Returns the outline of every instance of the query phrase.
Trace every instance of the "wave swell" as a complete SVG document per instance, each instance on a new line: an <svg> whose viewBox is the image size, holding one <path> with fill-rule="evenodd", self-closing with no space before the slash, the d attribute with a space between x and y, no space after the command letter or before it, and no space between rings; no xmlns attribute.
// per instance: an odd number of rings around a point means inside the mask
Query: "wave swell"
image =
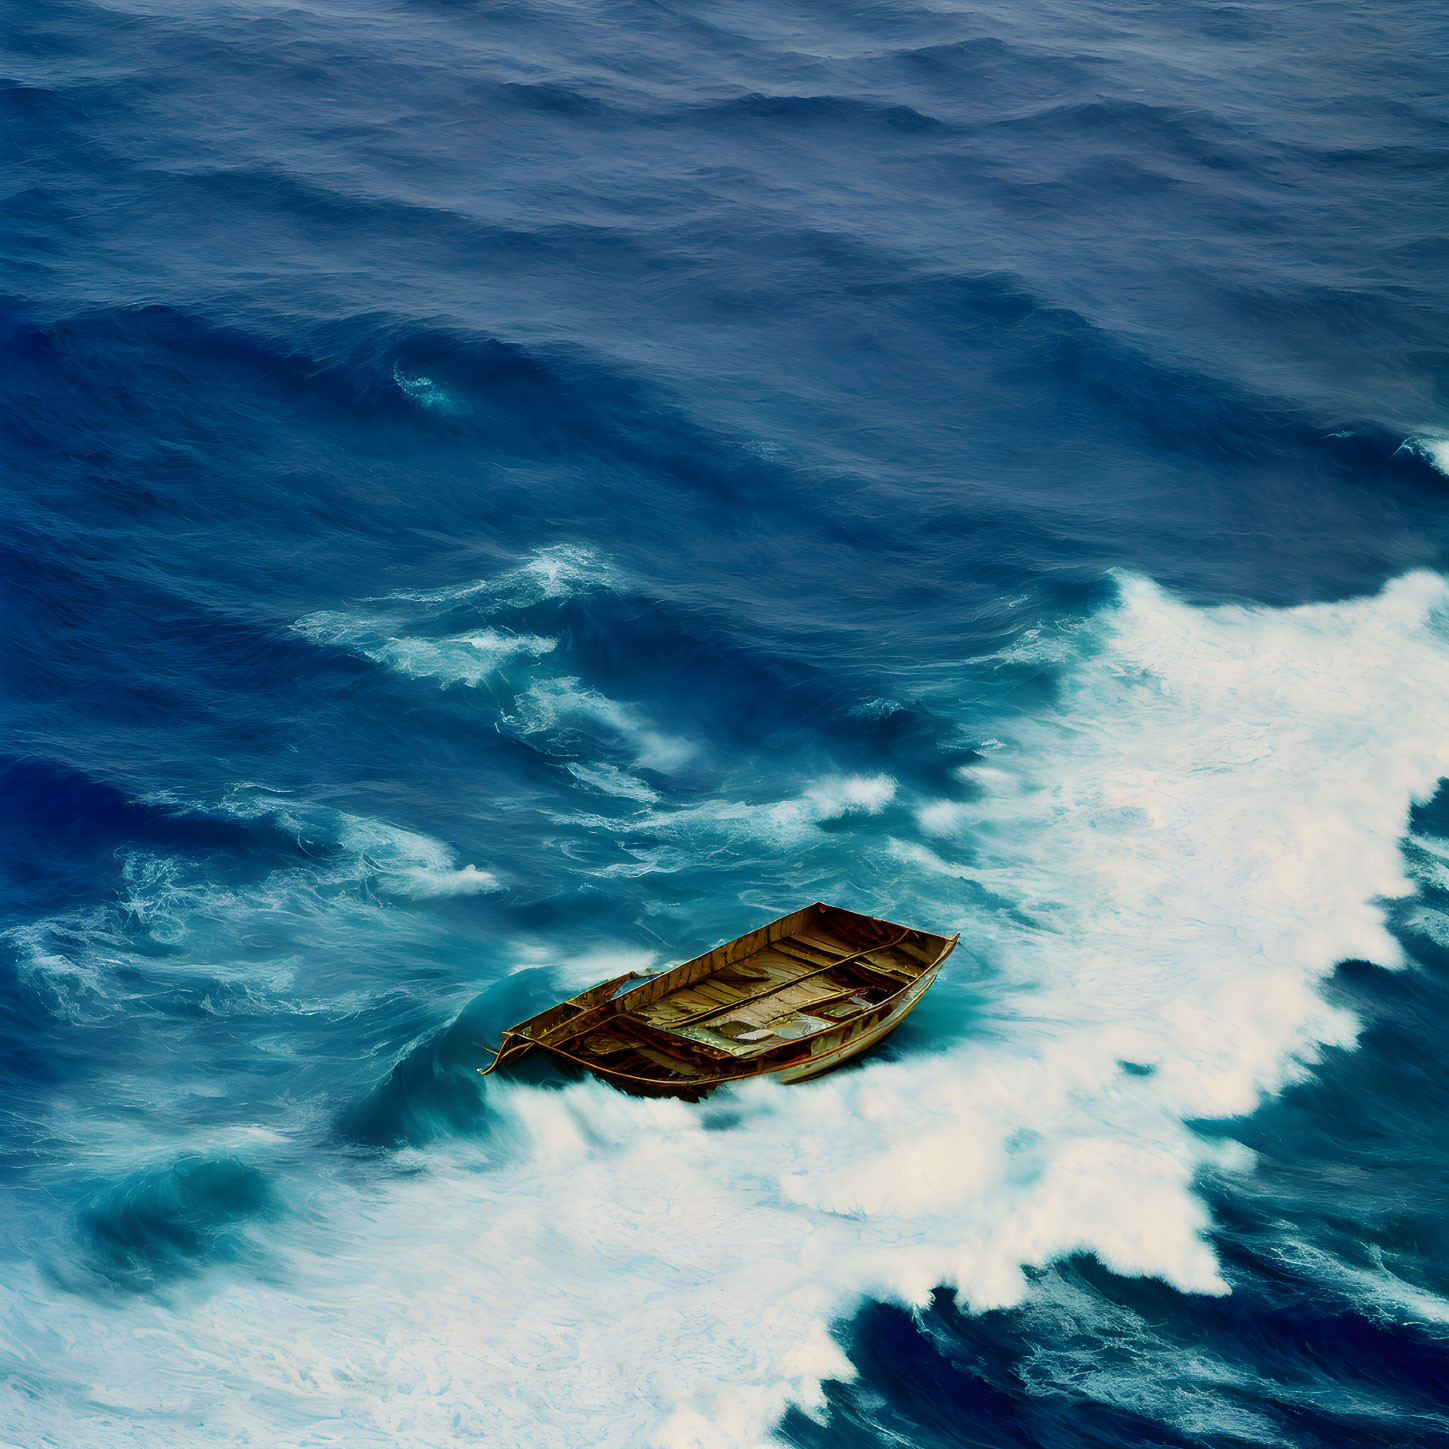
<svg viewBox="0 0 1449 1449"><path fill-rule="evenodd" d="M219 1375L235 1389L224 1430L242 1442L271 1442L282 1423L343 1414L354 1444L445 1441L464 1426L502 1442L732 1448L765 1441L789 1404L819 1410L823 1381L853 1373L831 1327L867 1297L921 1306L944 1283L973 1311L1022 1302L1031 1292L1024 1269L1087 1251L1120 1274L1157 1276L1185 1293L1226 1294L1232 1279L1211 1249L1199 1174L1251 1174L1253 1156L1195 1133L1193 1120L1242 1114L1304 1074L1327 1044L1351 1045L1357 1022L1319 989L1341 959L1401 963L1381 903L1413 894L1401 850L1411 807L1428 799L1449 767L1449 583L1416 573L1370 598L1277 611L1243 606L1197 609L1130 575L1099 616L1050 629L988 666L1005 677L1053 670L1059 692L1050 710L999 718L995 745L963 770L959 796L903 802L884 784L847 788L841 808L890 809L868 855L894 878L900 914L962 924L968 947L898 1054L797 1090L756 1083L706 1107L632 1100L588 1080L554 1088L490 1077L487 1146L446 1139L394 1178L335 1187L323 1222L290 1219L267 1230L296 1279L287 1293L245 1280L186 1319L97 1319L74 1303L71 1330L101 1352L119 1398L140 1421ZM24 1283L5 1288L8 1321L26 1321Z"/></svg>

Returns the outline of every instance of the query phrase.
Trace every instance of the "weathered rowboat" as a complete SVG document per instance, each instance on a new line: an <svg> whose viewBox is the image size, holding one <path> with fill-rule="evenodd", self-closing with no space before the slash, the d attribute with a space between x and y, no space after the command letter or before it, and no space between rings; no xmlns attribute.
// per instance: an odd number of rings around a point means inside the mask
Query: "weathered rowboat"
<svg viewBox="0 0 1449 1449"><path fill-rule="evenodd" d="M604 1079L636 1092L697 1097L723 1083L762 1074L793 1082L824 1073L868 1048L898 1026L930 986L960 937L944 937L816 902L665 972L645 975L635 972L604 981L509 1028L484 1075L513 1057L538 1049L580 1065Z"/></svg>

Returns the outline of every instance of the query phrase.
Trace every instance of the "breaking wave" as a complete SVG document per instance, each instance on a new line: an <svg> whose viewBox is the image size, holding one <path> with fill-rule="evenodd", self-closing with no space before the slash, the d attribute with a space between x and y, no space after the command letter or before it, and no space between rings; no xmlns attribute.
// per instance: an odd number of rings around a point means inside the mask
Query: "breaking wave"
<svg viewBox="0 0 1449 1449"><path fill-rule="evenodd" d="M1426 435L1409 439L1402 445L1402 449L1418 455L1428 461L1441 473L1449 476L1449 437L1433 435Z"/></svg>
<svg viewBox="0 0 1449 1449"><path fill-rule="evenodd" d="M1194 1122L1247 1113L1305 1073L1326 1047L1352 1045L1358 1023L1320 989L1340 960L1401 964L1384 903L1413 896L1402 847L1411 815L1449 770L1449 583L1417 572L1372 597L1286 608L1190 606L1141 577L1119 577L1115 601L1090 617L1059 619L1023 648L965 668L952 696L929 680L919 690L936 710L979 713L991 697L990 739L933 794L883 774L826 777L795 799L676 804L609 762L575 762L580 785L627 798L641 866L685 834L696 860L750 855L901 915L964 930L954 967L886 1053L803 1088L754 1082L700 1106L630 1099L592 1081L489 1078L474 1100L482 1127L398 1152L381 1165L291 1166L293 1210L279 1213L261 1148L138 1176L138 1201L98 1198L90 1229L124 1256L126 1265L188 1259L244 1215L247 1243L265 1247L267 1272L231 1273L224 1291L162 1308L142 1297L102 1314L78 1297L44 1302L44 1321L81 1351L45 1366L24 1345L41 1322L37 1279L20 1271L2 1289L7 1334L45 1398L12 1401L2 1422L97 1445L129 1443L144 1424L176 1443L269 1443L328 1425L349 1445L450 1442L469 1435L504 1444L734 1448L767 1441L786 1408L821 1409L824 1381L853 1374L834 1327L868 1298L919 1306L942 1284L974 1311L1033 1301L1029 1270L1079 1252L1190 1294L1228 1294L1233 1276L1212 1249L1203 1177L1251 1178L1253 1154L1197 1131ZM424 838L331 814L328 829L352 870L416 900L492 883ZM303 628L397 668L381 623L339 626L312 618ZM177 1244L154 1227L148 1202L184 1199L202 1224ZM403 1082L470 1069L461 1042L443 1042ZM1048 670L1055 686L1047 705L1013 706L1011 686ZM246 792L232 808L277 816L292 807ZM840 821L853 822L849 846L825 863ZM166 905L183 930L195 900ZM529 668L548 668L555 651L528 650Z"/></svg>

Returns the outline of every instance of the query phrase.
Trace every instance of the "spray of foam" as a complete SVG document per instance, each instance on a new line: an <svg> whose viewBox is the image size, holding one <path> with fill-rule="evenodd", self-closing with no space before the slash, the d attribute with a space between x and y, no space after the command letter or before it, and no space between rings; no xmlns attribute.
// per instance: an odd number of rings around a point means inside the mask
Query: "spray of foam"
<svg viewBox="0 0 1449 1449"><path fill-rule="evenodd" d="M1400 848L1407 812L1449 769L1449 585L1419 573L1371 599L1290 609L1189 608L1143 580L1123 579L1118 604L1058 643L1062 690L1049 714L993 722L1000 741L970 803L920 801L921 836L878 840L875 860L908 911L944 903L997 975L999 1006L988 1032L955 1022L928 998L940 1046L791 1089L758 1082L733 1094L731 1126L688 1104L632 1100L590 1081L552 1093L490 1077L491 1146L420 1156L387 1185L319 1184L313 1213L287 1220L288 1287L237 1281L193 1309L94 1314L78 1301L44 1311L89 1363L52 1388L44 1413L73 1440L103 1377L110 1418L85 1424L90 1444L127 1442L116 1426L166 1414L171 1443L205 1410L208 1442L272 1443L309 1424L313 1442L438 1444L473 1436L500 1443L730 1449L766 1442L788 1404L819 1408L822 1380L852 1372L829 1329L866 1294L918 1303L946 1283L976 1310L1022 1300L1026 1266L1085 1249L1121 1273L1155 1275L1189 1293L1227 1292L1192 1182L1201 1170L1251 1171L1251 1159L1214 1152L1186 1124L1195 1117L1246 1112L1356 1027L1316 989L1340 958L1399 961L1376 901L1408 893ZM815 815L876 809L897 787L885 780L824 788ZM22 1279L0 1288L15 1343L33 1314Z"/></svg>

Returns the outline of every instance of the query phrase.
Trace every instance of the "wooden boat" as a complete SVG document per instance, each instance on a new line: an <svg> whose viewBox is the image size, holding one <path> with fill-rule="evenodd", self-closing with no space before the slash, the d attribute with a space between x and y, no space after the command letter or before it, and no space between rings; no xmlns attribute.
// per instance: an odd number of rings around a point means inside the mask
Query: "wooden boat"
<svg viewBox="0 0 1449 1449"><path fill-rule="evenodd" d="M509 1028L486 1073L521 1054L538 1049L583 1066L600 1077L635 1093L697 1097L723 1083L766 1074L791 1083L823 1073L870 1047L898 1025L926 992L959 939L917 930L817 902L657 975L631 972L592 987Z"/></svg>

